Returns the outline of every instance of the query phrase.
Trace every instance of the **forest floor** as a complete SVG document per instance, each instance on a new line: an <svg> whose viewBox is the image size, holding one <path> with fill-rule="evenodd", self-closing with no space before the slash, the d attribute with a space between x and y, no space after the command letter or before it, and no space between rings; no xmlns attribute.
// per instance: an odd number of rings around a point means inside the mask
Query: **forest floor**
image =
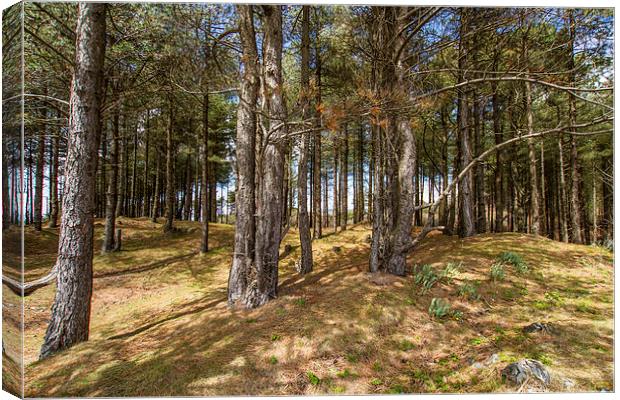
<svg viewBox="0 0 620 400"><path fill-rule="evenodd" d="M459 267L452 279L444 278L424 293L412 274L402 277L367 274L369 226L350 226L345 232L329 233L314 243L314 272L301 278L293 269L300 252L296 230L291 230L283 242L293 249L281 259L279 297L255 311L229 310L226 304L226 291L234 231L233 225L212 224L209 254L196 253L201 235L198 222L175 222L181 230L164 236L159 225L144 219L120 219L124 251L103 256L96 254L94 261L94 280L90 340L44 360L37 361L56 287L52 285L39 290L25 299L25 351L26 397L127 396L353 394L441 392L496 392L525 390L502 381L499 371L510 362L527 357L539 360L551 371L553 380L547 391L586 391L613 390L613 253L598 247L566 244L522 234L484 234L463 240L439 234L430 235L409 259L411 265L429 264L439 273L450 263ZM27 281L45 274L54 263L58 230L35 231L26 229ZM492 281L488 272L500 253L508 251L519 254L530 268L520 275L512 266L504 266L505 280ZM432 298L447 298L453 311L443 318L432 318L428 311ZM550 322L555 328L552 333L523 333L522 327L534 322ZM10 247L15 230L4 234L5 261L18 256L17 248ZM4 288L3 305L18 304L18 298ZM97 220L96 250L101 244L102 221ZM567 386L563 379L570 379L574 385Z"/></svg>

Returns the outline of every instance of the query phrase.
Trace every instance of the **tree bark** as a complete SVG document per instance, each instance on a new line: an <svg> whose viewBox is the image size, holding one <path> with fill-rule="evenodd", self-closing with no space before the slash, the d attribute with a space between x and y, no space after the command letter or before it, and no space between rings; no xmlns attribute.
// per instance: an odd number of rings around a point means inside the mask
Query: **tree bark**
<svg viewBox="0 0 620 400"><path fill-rule="evenodd" d="M175 194L174 171L174 154L173 144L174 114L174 109L173 100L170 98L169 113L169 123L166 135L166 190L165 201L166 205L165 214L165 223L163 229L164 232L169 232L174 229L173 222L174 222L175 206Z"/></svg>
<svg viewBox="0 0 620 400"><path fill-rule="evenodd" d="M300 264L298 269L300 274L306 274L312 271L312 246L310 230L310 223L308 213L307 179L308 159L310 136L310 132L303 132L301 139L299 153L298 178L298 220L301 248L301 257ZM310 92L309 73L310 56L309 47L310 43L309 26L309 6L302 6L302 25L301 48L301 86L300 101L302 109L302 119L306 120L310 113L309 90ZM314 222L320 224L320 211L317 212L315 207ZM314 199L318 199L320 205L320 193L315 195ZM314 173L320 177L320 171ZM314 205L318 202L314 201Z"/></svg>
<svg viewBox="0 0 620 400"><path fill-rule="evenodd" d="M95 184L94 179L97 166L97 152L101 129L100 114L105 46L105 3L80 3L78 7L78 19L76 33L76 48L75 65L70 96L69 143L65 168L65 181L58 253L56 265L58 271L57 288L50 319L39 358L44 358L58 351L88 339L92 288L93 226L93 214L95 206Z"/></svg>
<svg viewBox="0 0 620 400"><path fill-rule="evenodd" d="M104 253L114 251L115 245L115 239L114 235L115 229L117 202L118 163L119 122L119 110L116 106L112 120L113 125L108 167L108 186L106 196L105 222L104 235L101 252Z"/></svg>
<svg viewBox="0 0 620 400"><path fill-rule="evenodd" d="M255 36L253 13L253 5L236 5L239 18L239 32L242 50L243 71L240 84L239 95L240 99L237 114L236 150L237 166L237 187L235 199L236 216L233 258L228 281L228 302L231 306L242 300L245 295L249 280L255 276L257 272L254 261L255 253L255 166L256 136L257 120L255 111L259 88L258 65L258 55ZM207 194L206 181L203 174L203 197ZM206 211L203 204L203 222Z"/></svg>
<svg viewBox="0 0 620 400"><path fill-rule="evenodd" d="M263 13L263 26L264 30L263 51L264 90L263 95L263 101L267 106L269 117L268 129L269 135L265 139L263 149L263 160L269 160L262 163L262 178L258 209L258 217L256 241L256 256L255 260L258 273L254 280L249 283L244 301L245 307L252 308L260 306L277 296L279 247L281 239L282 200L282 192L284 172L284 161L287 144L286 107L283 96L282 77L282 47L283 43L282 24L282 11L281 6L266 6L261 6Z"/></svg>
<svg viewBox="0 0 620 400"><path fill-rule="evenodd" d="M204 106L203 113L203 133L201 150L202 162L202 167L201 204L201 213L202 231L200 251L205 254L209 249L208 241L209 235L209 206L208 192L206 189L206 184L209 180L209 162L208 157L209 135L209 118L208 114L209 108L209 95L205 94L203 97ZM237 148L237 155L239 158L239 148Z"/></svg>
<svg viewBox="0 0 620 400"><path fill-rule="evenodd" d="M43 197L43 183L45 164L45 149L47 125L45 122L41 129L41 133L39 136L37 159L36 165L34 209L34 227L36 231L41 231L42 227L43 213L42 215ZM44 119L47 118L47 113L45 110L42 114Z"/></svg>
<svg viewBox="0 0 620 400"><path fill-rule="evenodd" d="M473 219L473 212L472 173L468 172L467 176L459 182L459 192L460 206L459 221L461 226L459 230L462 237L467 237L475 235L475 225ZM458 115L459 145L462 159L462 165L468 165L472 159L471 149L469 139L469 114L468 93L461 90L458 91ZM467 57L468 47L466 36L468 29L468 10L461 8L460 11L461 21L460 28L459 51L459 81L464 81L465 77L464 72L468 65Z"/></svg>

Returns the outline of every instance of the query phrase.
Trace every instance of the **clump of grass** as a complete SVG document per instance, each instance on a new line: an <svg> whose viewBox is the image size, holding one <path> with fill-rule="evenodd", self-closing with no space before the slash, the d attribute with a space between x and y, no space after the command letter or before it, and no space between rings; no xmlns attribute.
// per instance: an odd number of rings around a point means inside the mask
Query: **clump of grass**
<svg viewBox="0 0 620 400"><path fill-rule="evenodd" d="M453 310L451 314L453 319L457 321L459 321L463 319L463 312L459 310Z"/></svg>
<svg viewBox="0 0 620 400"><path fill-rule="evenodd" d="M519 254L512 252L503 252L497 257L497 261L501 263L512 265L515 269L518 274L523 274L527 273L529 269L527 264Z"/></svg>
<svg viewBox="0 0 620 400"><path fill-rule="evenodd" d="M442 281L450 284L454 278L458 273L461 264L448 263L445 268L438 272L435 271L429 264L425 264L420 267L414 265L414 272L413 270L415 284L421 287L421 293L425 294L437 283Z"/></svg>
<svg viewBox="0 0 620 400"><path fill-rule="evenodd" d="M432 298L428 311L429 315L435 318L440 319L448 315L450 310L450 305L448 301L444 299L440 298Z"/></svg>
<svg viewBox="0 0 620 400"><path fill-rule="evenodd" d="M401 351L407 351L411 350L415 348L415 344L410 341L405 339L406 340L401 341L398 346Z"/></svg>
<svg viewBox="0 0 620 400"><path fill-rule="evenodd" d="M503 281L505 278L505 272L502 263L494 263L491 267L490 272L490 276L493 281Z"/></svg>
<svg viewBox="0 0 620 400"><path fill-rule="evenodd" d="M302 307L306 305L306 299L302 297L295 300L295 304Z"/></svg>
<svg viewBox="0 0 620 400"><path fill-rule="evenodd" d="M375 378L370 381L370 384L374 386L378 386L383 384L382 380L378 378Z"/></svg>
<svg viewBox="0 0 620 400"><path fill-rule="evenodd" d="M401 394L406 392L406 390L403 385L397 384L393 384L387 392L389 394Z"/></svg>
<svg viewBox="0 0 620 400"><path fill-rule="evenodd" d="M346 360L352 363L356 363L359 361L359 357L357 354L353 353L347 353L345 356Z"/></svg>
<svg viewBox="0 0 620 400"><path fill-rule="evenodd" d="M276 334L272 334L271 339L273 341L277 341L281 339L281 336Z"/></svg>
<svg viewBox="0 0 620 400"><path fill-rule="evenodd" d="M312 385L318 385L320 382L321 381L319 377L311 371L307 371L307 373L306 374L309 381Z"/></svg>
<svg viewBox="0 0 620 400"><path fill-rule="evenodd" d="M480 296L477 290L478 290L479 282L475 280L472 284L468 282L463 284L458 287L457 292L459 296L464 297L470 300L479 300Z"/></svg>
<svg viewBox="0 0 620 400"><path fill-rule="evenodd" d="M358 375L355 373L350 371L350 370L346 368L342 371L340 371L336 374L337 376L337 377L345 379L349 377L355 377Z"/></svg>
<svg viewBox="0 0 620 400"><path fill-rule="evenodd" d="M379 372L383 370L383 368L381 364L377 361L375 361L372 366L372 369L377 372Z"/></svg>
<svg viewBox="0 0 620 400"><path fill-rule="evenodd" d="M277 364L278 363L278 359L274 356L272 355L269 359L269 363L273 365Z"/></svg>

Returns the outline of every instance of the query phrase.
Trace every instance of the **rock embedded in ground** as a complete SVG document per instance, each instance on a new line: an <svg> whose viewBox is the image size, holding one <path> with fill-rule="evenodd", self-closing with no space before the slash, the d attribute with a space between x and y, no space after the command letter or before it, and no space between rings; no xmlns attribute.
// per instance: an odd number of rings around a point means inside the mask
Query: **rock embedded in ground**
<svg viewBox="0 0 620 400"><path fill-rule="evenodd" d="M549 385L551 379L548 371L540 361L529 359L522 359L522 360L512 363L505 367L501 372L501 376L518 385L522 385L528 378L534 378L546 385Z"/></svg>
<svg viewBox="0 0 620 400"><path fill-rule="evenodd" d="M536 322L522 328L523 333L533 333L540 332L550 334L555 334L556 332L555 328L550 324L548 323Z"/></svg>

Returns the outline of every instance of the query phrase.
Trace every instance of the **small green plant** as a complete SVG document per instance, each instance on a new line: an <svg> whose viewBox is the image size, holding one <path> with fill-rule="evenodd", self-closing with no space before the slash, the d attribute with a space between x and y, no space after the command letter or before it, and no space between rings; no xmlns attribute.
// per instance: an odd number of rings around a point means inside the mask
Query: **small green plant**
<svg viewBox="0 0 620 400"><path fill-rule="evenodd" d="M306 376L307 374L308 379L311 384L316 386L317 385L320 383L320 378L311 371L307 371Z"/></svg>
<svg viewBox="0 0 620 400"><path fill-rule="evenodd" d="M286 310L285 309L280 307L281 308L276 309L276 315L280 317L280 316L284 316L286 314Z"/></svg>
<svg viewBox="0 0 620 400"><path fill-rule="evenodd" d="M473 346L477 346L485 342L486 338L482 337L477 337L470 340L470 344Z"/></svg>
<svg viewBox="0 0 620 400"><path fill-rule="evenodd" d="M415 284L421 287L422 294L427 293L432 287L439 279L439 278L433 269L429 264L425 264L420 267L414 265L414 280Z"/></svg>
<svg viewBox="0 0 620 400"><path fill-rule="evenodd" d="M345 368L343 371L339 371L336 375L340 378L342 378L344 379L349 377L356 376L356 374L351 372L349 369Z"/></svg>
<svg viewBox="0 0 620 400"><path fill-rule="evenodd" d="M372 366L372 369L377 372L379 372L383 370L383 368L381 364L377 361L375 361Z"/></svg>
<svg viewBox="0 0 620 400"><path fill-rule="evenodd" d="M479 284L480 283L476 281L472 283L467 282L458 287L457 292L459 296L464 297L465 297L470 300L479 300L480 296L477 291Z"/></svg>
<svg viewBox="0 0 620 400"><path fill-rule="evenodd" d="M306 299L302 297L303 298L299 298L295 300L295 304L299 306L305 306L306 303Z"/></svg>
<svg viewBox="0 0 620 400"><path fill-rule="evenodd" d="M358 355L354 353L347 353L345 356L346 360L352 363L357 363L359 359Z"/></svg>
<svg viewBox="0 0 620 400"><path fill-rule="evenodd" d="M564 300L561 296L559 292L555 291L550 291L552 292L545 292L545 300L550 303L554 305L560 305L564 304Z"/></svg>
<svg viewBox="0 0 620 400"><path fill-rule="evenodd" d="M518 274L524 274L528 272L528 266L521 256L516 253L512 252L503 252L497 257L497 261L501 263L508 264L512 265L515 269Z"/></svg>
<svg viewBox="0 0 620 400"><path fill-rule="evenodd" d="M272 334L271 339L273 341L277 341L281 339L281 336L276 334Z"/></svg>
<svg viewBox="0 0 620 400"><path fill-rule="evenodd" d="M461 321L463 318L463 312L459 310L454 310L452 313L452 318L457 321Z"/></svg>
<svg viewBox="0 0 620 400"><path fill-rule="evenodd" d="M278 363L278 359L274 356L272 355L269 359L269 363L273 365L277 364Z"/></svg>
<svg viewBox="0 0 620 400"><path fill-rule="evenodd" d="M444 269L440 272L439 276L439 280L447 283L451 283L454 278L458 275L459 270L462 265L462 263L457 264L453 263L448 263Z"/></svg>
<svg viewBox="0 0 620 400"><path fill-rule="evenodd" d="M406 391L405 387L399 384L395 384L391 386L387 393L392 394L401 394L406 392Z"/></svg>
<svg viewBox="0 0 620 400"><path fill-rule="evenodd" d="M333 393L337 394L341 394L345 392L345 387L341 386L333 386L331 389Z"/></svg>
<svg viewBox="0 0 620 400"><path fill-rule="evenodd" d="M503 264L499 263L495 263L491 266L490 273L491 279L494 281L503 281L505 278L505 272L503 266Z"/></svg>
<svg viewBox="0 0 620 400"><path fill-rule="evenodd" d="M408 340L404 340L399 343L399 349L402 351L407 351L411 350L415 348L415 344Z"/></svg>
<svg viewBox="0 0 620 400"><path fill-rule="evenodd" d="M377 378L375 378L370 381L370 382L372 385L377 386L381 385L383 383L381 379Z"/></svg>
<svg viewBox="0 0 620 400"><path fill-rule="evenodd" d="M257 319L253 318L248 318L247 320L246 318L246 323L256 323L257 321Z"/></svg>
<svg viewBox="0 0 620 400"><path fill-rule="evenodd" d="M444 299L440 298L432 298L428 311L430 316L439 319L444 317L449 314L450 309L450 305L448 301Z"/></svg>

